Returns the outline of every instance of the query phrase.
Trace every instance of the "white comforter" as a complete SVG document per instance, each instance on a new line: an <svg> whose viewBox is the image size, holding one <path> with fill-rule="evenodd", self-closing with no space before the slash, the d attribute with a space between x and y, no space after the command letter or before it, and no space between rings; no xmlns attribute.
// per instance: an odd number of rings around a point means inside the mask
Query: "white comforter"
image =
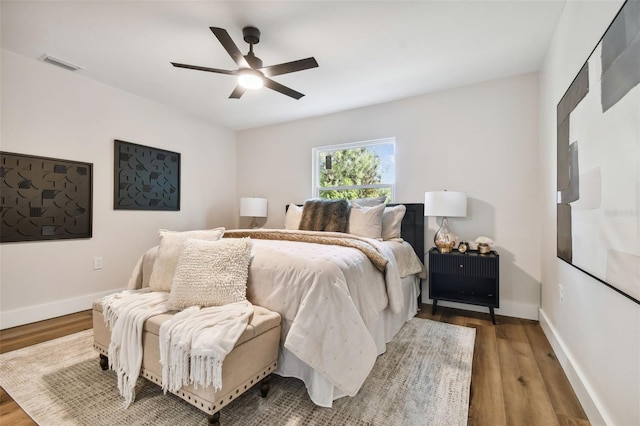
<svg viewBox="0 0 640 426"><path fill-rule="evenodd" d="M377 269L362 252L354 248L287 241L277 241L254 239L248 286L248 298L255 304L279 312L283 319L283 339L285 347L315 370L321 373L334 385L348 395L355 396L372 368L378 353L375 343L367 327L375 321L382 310L388 306L395 312L399 311L403 306L398 265L389 244L367 239L372 244L389 260L384 274ZM405 273L420 273L423 267L419 261L413 263L414 269ZM344 237L345 234L325 233L321 235Z"/></svg>
<svg viewBox="0 0 640 426"><path fill-rule="evenodd" d="M357 393L370 371L379 352L367 327L375 323L382 310L389 307L394 313L403 309L403 301L399 278L415 274L424 275L424 267L407 242L386 242L354 237L371 243L389 260L385 272L381 273L360 250L354 248L308 243L254 239L247 292L248 299L254 304L278 312L282 317L282 342L287 349L322 375L345 394L353 396ZM146 287L158 249L153 247L138 261L128 285L129 289ZM348 234L321 232L322 236L355 237ZM297 231L309 234L313 231Z"/></svg>

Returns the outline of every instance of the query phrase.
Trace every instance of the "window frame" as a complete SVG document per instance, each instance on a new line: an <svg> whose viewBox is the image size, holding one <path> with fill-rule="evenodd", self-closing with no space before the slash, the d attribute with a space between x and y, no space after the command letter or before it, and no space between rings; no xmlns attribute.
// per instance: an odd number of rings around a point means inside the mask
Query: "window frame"
<svg viewBox="0 0 640 426"><path fill-rule="evenodd" d="M341 186L331 187L322 187L319 185L320 173L320 162L317 155L321 152L360 148L381 145L393 144L394 159L396 155L396 137L387 137L383 138L357 142L353 142L316 147L312 147L312 196L316 198L320 198L320 190L338 190L378 188L389 188L391 191L390 200L389 202L393 203L395 199L396 171L394 161L393 178L393 182L389 184L387 183L364 185Z"/></svg>

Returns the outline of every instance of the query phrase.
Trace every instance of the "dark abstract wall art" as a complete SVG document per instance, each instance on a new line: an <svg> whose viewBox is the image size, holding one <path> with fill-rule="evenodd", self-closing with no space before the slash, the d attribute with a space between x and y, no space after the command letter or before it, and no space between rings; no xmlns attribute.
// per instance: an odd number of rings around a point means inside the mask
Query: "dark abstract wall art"
<svg viewBox="0 0 640 426"><path fill-rule="evenodd" d="M181 160L180 153L173 152L118 140L115 140L114 169L114 209L131 210L159 210L180 211L180 166Z"/></svg>
<svg viewBox="0 0 640 426"><path fill-rule="evenodd" d="M626 1L617 15L558 104L557 111L557 257L595 278L640 305L640 1Z"/></svg>
<svg viewBox="0 0 640 426"><path fill-rule="evenodd" d="M88 163L4 152L0 152L0 174L1 178L0 203L1 218L0 227L0 243L13 242L92 238L92 164Z"/></svg>

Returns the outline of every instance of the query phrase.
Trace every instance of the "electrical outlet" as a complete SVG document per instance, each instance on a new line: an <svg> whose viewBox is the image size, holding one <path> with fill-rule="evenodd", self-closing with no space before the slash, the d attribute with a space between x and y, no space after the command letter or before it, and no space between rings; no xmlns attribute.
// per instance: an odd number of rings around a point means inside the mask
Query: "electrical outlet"
<svg viewBox="0 0 640 426"><path fill-rule="evenodd" d="M98 270L103 268L103 258L101 257L94 257L93 260L93 268L94 270Z"/></svg>
<svg viewBox="0 0 640 426"><path fill-rule="evenodd" d="M560 303L563 303L564 299L564 290L563 285L559 284L558 283L558 287L559 297Z"/></svg>

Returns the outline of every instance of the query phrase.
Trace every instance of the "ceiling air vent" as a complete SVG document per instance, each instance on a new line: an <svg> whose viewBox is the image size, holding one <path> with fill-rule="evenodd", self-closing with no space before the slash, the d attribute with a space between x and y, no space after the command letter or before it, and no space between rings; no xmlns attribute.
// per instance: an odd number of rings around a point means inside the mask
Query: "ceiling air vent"
<svg viewBox="0 0 640 426"><path fill-rule="evenodd" d="M82 69L82 67L76 65L52 56L48 55L45 54L41 59L45 62L65 69L71 71L76 71Z"/></svg>

